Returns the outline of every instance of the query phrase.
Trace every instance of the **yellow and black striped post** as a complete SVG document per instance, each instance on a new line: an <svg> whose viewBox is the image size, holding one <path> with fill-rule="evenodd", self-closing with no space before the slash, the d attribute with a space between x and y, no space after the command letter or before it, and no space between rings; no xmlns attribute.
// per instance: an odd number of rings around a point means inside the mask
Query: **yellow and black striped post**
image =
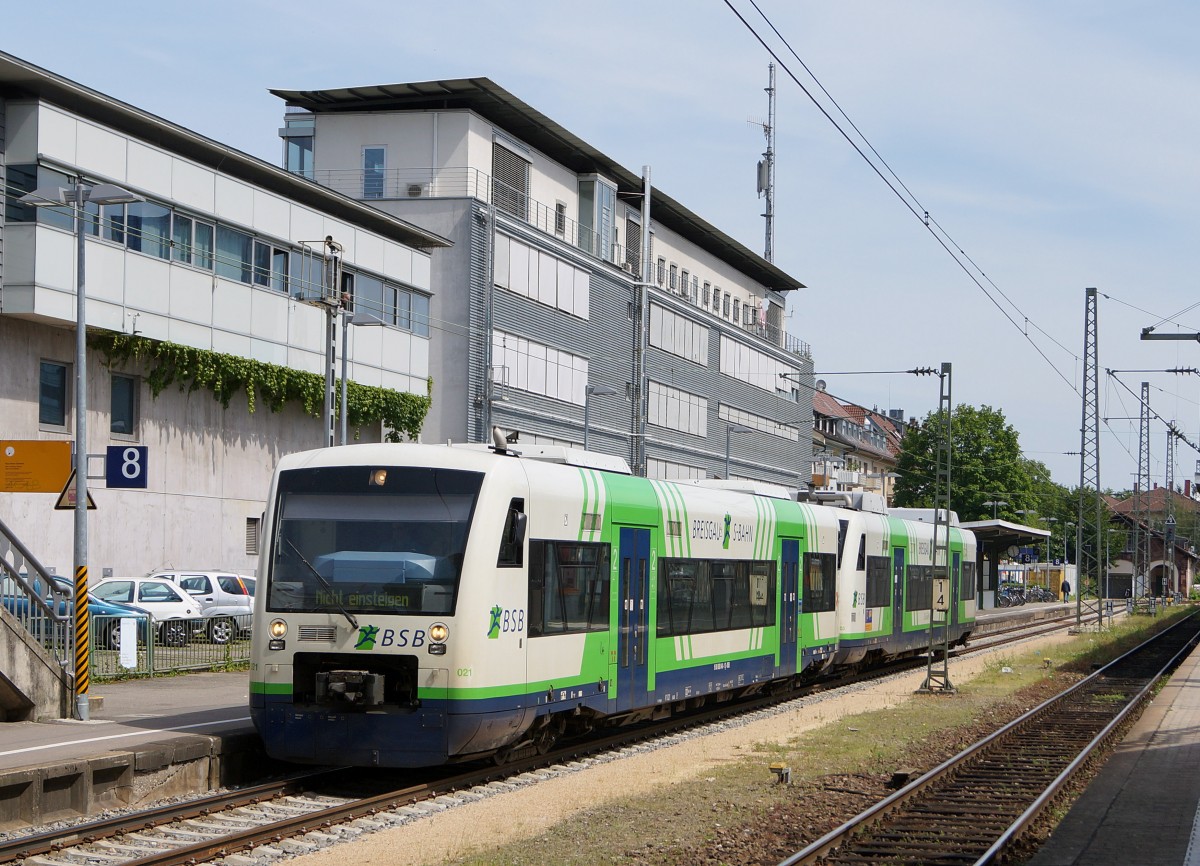
<svg viewBox="0 0 1200 866"><path fill-rule="evenodd" d="M90 628L87 591L88 591L87 565L84 564L77 567L75 575L74 644L75 667L74 690L77 707L86 707L90 680L89 650L90 646L89 632Z"/></svg>

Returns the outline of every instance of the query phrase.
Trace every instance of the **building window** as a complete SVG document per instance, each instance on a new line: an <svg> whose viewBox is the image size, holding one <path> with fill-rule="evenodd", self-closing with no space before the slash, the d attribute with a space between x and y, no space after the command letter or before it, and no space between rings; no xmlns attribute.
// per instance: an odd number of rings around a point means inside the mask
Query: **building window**
<svg viewBox="0 0 1200 866"><path fill-rule="evenodd" d="M413 292L411 296L411 328L413 333L419 336L428 337L430 333L430 296Z"/></svg>
<svg viewBox="0 0 1200 866"><path fill-rule="evenodd" d="M67 409L69 397L69 365L52 361L42 361L40 365L39 392L39 424L43 426L65 428L67 421Z"/></svg>
<svg viewBox="0 0 1200 866"><path fill-rule="evenodd" d="M732 302L732 321L736 323L740 322L740 300L736 298Z"/></svg>
<svg viewBox="0 0 1200 866"><path fill-rule="evenodd" d="M583 319L588 319L590 314L590 273L568 262L500 233L496 239L493 273L495 285L527 298L558 309Z"/></svg>
<svg viewBox="0 0 1200 866"><path fill-rule="evenodd" d="M246 518L245 533L245 552L249 555L257 555L259 552L259 538L260 518L252 517Z"/></svg>
<svg viewBox="0 0 1200 866"><path fill-rule="evenodd" d="M566 210L567 206L563 201L557 201L555 208L555 233L560 236L564 236L566 229L566 219L567 221Z"/></svg>
<svg viewBox="0 0 1200 866"><path fill-rule="evenodd" d="M625 250L625 263L630 271L637 275L639 279L643 279L641 264L641 252L642 239L640 219L636 219L632 216L635 212L627 211L625 235L626 235Z"/></svg>
<svg viewBox="0 0 1200 866"><path fill-rule="evenodd" d="M253 239L245 233L223 226L218 226L216 234L216 272L218 276L245 283L251 283L251 262L253 247Z"/></svg>
<svg viewBox="0 0 1200 866"><path fill-rule="evenodd" d="M708 345L709 327L657 304L651 304L649 341L650 345L706 367L708 363Z"/></svg>
<svg viewBox="0 0 1200 866"><path fill-rule="evenodd" d="M126 206L125 223L128 249L165 259L170 257L171 209L149 201L131 203Z"/></svg>
<svg viewBox="0 0 1200 866"><path fill-rule="evenodd" d="M672 262L669 269L669 287L671 291L676 291L678 287L678 266Z"/></svg>
<svg viewBox="0 0 1200 866"><path fill-rule="evenodd" d="M702 304L706 309L710 306L712 295L712 290L711 285L707 280L703 283Z"/></svg>
<svg viewBox="0 0 1200 866"><path fill-rule="evenodd" d="M369 199L382 198L384 194L386 149L381 146L363 147L363 197Z"/></svg>
<svg viewBox="0 0 1200 866"><path fill-rule="evenodd" d="M290 118L285 121L284 137L285 157L285 166L288 171L312 179L313 175L313 136L315 119L310 116L303 118Z"/></svg>
<svg viewBox="0 0 1200 866"><path fill-rule="evenodd" d="M711 307L712 311L715 315L720 315L721 311L722 293L719 287L714 287L712 295L712 303Z"/></svg>
<svg viewBox="0 0 1200 866"><path fill-rule="evenodd" d="M728 319L730 312L731 297L727 292L723 297L721 310L724 317Z"/></svg>
<svg viewBox="0 0 1200 866"><path fill-rule="evenodd" d="M686 296L689 290L690 274L688 270L683 270L681 273L680 293Z"/></svg>
<svg viewBox="0 0 1200 866"><path fill-rule="evenodd" d="M657 283L660 287L664 285L666 274L666 263L665 258L659 257L657 260L656 279Z"/></svg>
<svg viewBox="0 0 1200 866"><path fill-rule="evenodd" d="M647 422L652 425L663 427L701 437L707 437L707 422L708 402L705 397L687 392L649 379L647 401Z"/></svg>
<svg viewBox="0 0 1200 866"><path fill-rule="evenodd" d="M213 266L213 249L214 229L212 225L175 212L172 224L171 255L172 260L207 270L211 270Z"/></svg>
<svg viewBox="0 0 1200 866"><path fill-rule="evenodd" d="M499 210L524 220L528 219L528 211L530 176L530 162L497 143L493 144L492 190L492 201Z"/></svg>
<svg viewBox="0 0 1200 866"><path fill-rule="evenodd" d="M279 292L286 294L288 290L288 274L289 254L287 250L276 248L260 241L254 241L254 263L253 276L254 284L267 287Z"/></svg>
<svg viewBox="0 0 1200 866"><path fill-rule="evenodd" d="M112 434L133 436L136 432L138 400L138 378L114 373L111 377L110 410L110 430Z"/></svg>

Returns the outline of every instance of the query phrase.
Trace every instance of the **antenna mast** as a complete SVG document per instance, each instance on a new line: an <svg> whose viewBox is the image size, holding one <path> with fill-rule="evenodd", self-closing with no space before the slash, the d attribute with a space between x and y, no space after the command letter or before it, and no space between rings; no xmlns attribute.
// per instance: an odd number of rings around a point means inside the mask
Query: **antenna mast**
<svg viewBox="0 0 1200 866"><path fill-rule="evenodd" d="M768 117L766 122L761 124L766 140L766 150L757 167L757 190L760 197L765 194L766 203L764 215L765 223L765 237L764 258L769 262L773 262L774 236L775 153L775 99L776 95L775 64L769 63L769 86L765 89L768 95Z"/></svg>

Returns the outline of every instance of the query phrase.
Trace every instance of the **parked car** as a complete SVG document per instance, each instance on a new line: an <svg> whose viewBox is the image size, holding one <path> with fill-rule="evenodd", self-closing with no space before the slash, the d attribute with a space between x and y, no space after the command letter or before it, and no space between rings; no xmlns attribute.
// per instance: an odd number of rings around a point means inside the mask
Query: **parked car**
<svg viewBox="0 0 1200 866"><path fill-rule="evenodd" d="M148 625L151 615L145 610L131 605L103 600L89 590L88 597L88 608L93 645L99 648L119 649L121 619L132 618L140 621L137 628L138 640L144 643L148 640ZM12 577L4 577L0 584L0 601L8 612L27 622L35 634L44 630L44 617L31 610L28 597ZM34 576L32 584L51 610L56 610L60 617L69 615L73 608L74 584L64 576L50 575L50 587L43 587L41 579Z"/></svg>
<svg viewBox="0 0 1200 866"><path fill-rule="evenodd" d="M212 643L225 644L237 637L250 637L255 585L255 578L222 571L176 570L153 573L151 577L170 580L194 598L200 606L200 610L203 621L202 629Z"/></svg>
<svg viewBox="0 0 1200 866"><path fill-rule="evenodd" d="M135 605L150 613L160 642L169 646L183 646L189 642L193 624L200 616L200 609L197 601L170 581L158 578L145 577L133 578L113 578L103 579L92 587L93 594L102 600Z"/></svg>
<svg viewBox="0 0 1200 866"><path fill-rule="evenodd" d="M136 627L137 641L144 644L149 641L149 624L152 620L151 613L134 605L101 599L89 590L88 597L89 619L94 647L120 650L121 629L123 621L131 618L137 621Z"/></svg>

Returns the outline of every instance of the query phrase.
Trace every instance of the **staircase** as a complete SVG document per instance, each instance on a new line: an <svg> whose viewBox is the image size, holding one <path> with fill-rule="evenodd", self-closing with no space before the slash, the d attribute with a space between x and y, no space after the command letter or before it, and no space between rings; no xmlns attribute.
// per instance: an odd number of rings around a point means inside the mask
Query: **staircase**
<svg viewBox="0 0 1200 866"><path fill-rule="evenodd" d="M27 721L70 717L73 704L72 669L69 586L53 578L4 523L0 520L0 722Z"/></svg>

